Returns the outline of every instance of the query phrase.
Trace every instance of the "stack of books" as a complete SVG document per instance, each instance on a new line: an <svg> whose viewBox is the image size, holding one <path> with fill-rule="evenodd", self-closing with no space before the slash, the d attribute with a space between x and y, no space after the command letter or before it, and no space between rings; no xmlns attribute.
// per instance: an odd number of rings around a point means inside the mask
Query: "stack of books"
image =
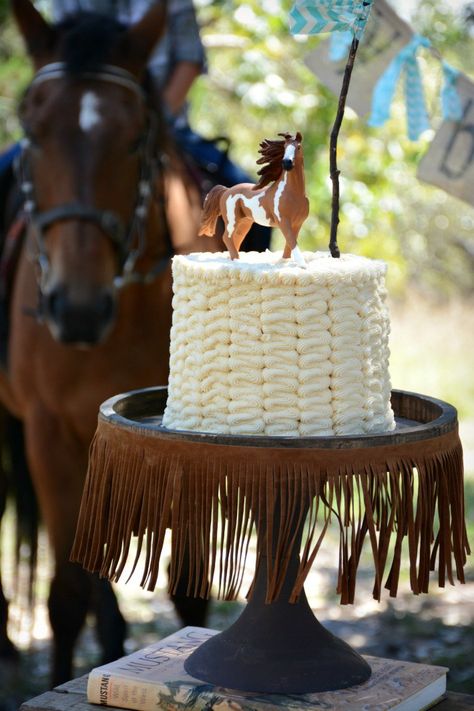
<svg viewBox="0 0 474 711"><path fill-rule="evenodd" d="M372 674L367 682L344 690L302 695L283 695L242 692L220 688L193 678L184 669L185 659L200 645L217 631L195 627L186 627L154 644L121 659L94 669L89 675L87 691L88 702L140 711L278 711L309 711L313 709L337 711L419 711L430 708L445 695L447 668L443 667L365 656L372 669Z"/></svg>

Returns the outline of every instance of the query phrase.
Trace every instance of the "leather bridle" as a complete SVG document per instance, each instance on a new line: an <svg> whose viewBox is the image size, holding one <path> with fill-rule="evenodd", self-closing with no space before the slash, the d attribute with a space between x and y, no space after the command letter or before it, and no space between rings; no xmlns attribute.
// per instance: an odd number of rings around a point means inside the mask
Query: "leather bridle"
<svg viewBox="0 0 474 711"><path fill-rule="evenodd" d="M140 163L138 184L134 210L127 225L115 211L100 209L77 201L60 205L45 211L39 211L35 198L31 167L31 142L26 131L16 165L18 178L24 201L24 210L30 223L35 227L37 250L35 256L39 269L40 288L45 281L49 268L49 261L46 248L46 232L54 223L70 220L78 220L95 223L110 239L118 256L119 270L114 283L116 288L121 288L131 282L150 283L167 267L173 254L170 237L166 228L168 242L166 255L157 261L147 273L136 272L135 268L137 260L145 252L145 227L157 171L162 169L161 157L158 152L158 120L155 112L149 108L147 116L147 125L141 137L138 150ZM134 76L122 68L110 65L102 65L97 70L73 74L75 78L118 84L130 90L146 103L145 92ZM69 76L65 62L57 62L46 65L36 73L27 91L44 82Z"/></svg>

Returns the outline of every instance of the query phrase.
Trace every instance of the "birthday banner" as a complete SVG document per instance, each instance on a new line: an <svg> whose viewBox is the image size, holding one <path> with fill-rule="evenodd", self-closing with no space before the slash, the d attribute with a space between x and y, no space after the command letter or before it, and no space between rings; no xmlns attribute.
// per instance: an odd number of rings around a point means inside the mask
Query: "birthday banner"
<svg viewBox="0 0 474 711"><path fill-rule="evenodd" d="M417 140L423 132L431 126L424 93L423 76L419 61L419 53L428 51L441 62L443 81L440 93L440 103L443 121L430 148L419 167L418 176L421 180L441 187L447 192L474 205L473 173L474 169L474 107L473 84L461 73L440 58L428 39L415 33L408 23L401 19L386 0L374 0L361 40L346 103L359 115L365 118L370 126L382 126L390 116L392 103L398 86L402 87L406 110L407 134L410 140ZM305 58L305 63L324 85L337 95L340 91L349 48L354 34L353 26L349 24L341 31L335 31ZM290 16L290 28L293 33L312 34L309 9L322 4L343 3L347 0L301 0L296 2ZM307 12L307 21L305 25L294 16L304 8ZM324 30L315 21L313 25L320 33L336 29L328 24Z"/></svg>
<svg viewBox="0 0 474 711"><path fill-rule="evenodd" d="M411 38L413 33L409 26L398 16L384 0L375 0L357 56L356 67L352 74L346 103L361 117L370 114L373 90L380 76ZM335 35L322 41L315 50L306 56L305 63L327 88L338 96L347 60L348 45L351 40L347 34L339 36Z"/></svg>
<svg viewBox="0 0 474 711"><path fill-rule="evenodd" d="M474 83L461 74L457 82L458 92L461 100L462 114L459 121L445 120L440 127L431 143L428 151L422 159L418 167L417 176L420 180L437 186L474 206Z"/></svg>
<svg viewBox="0 0 474 711"><path fill-rule="evenodd" d="M364 31L371 8L373 0L297 0L290 12L290 29L293 34L317 34L325 32L347 31L357 39L360 39Z"/></svg>

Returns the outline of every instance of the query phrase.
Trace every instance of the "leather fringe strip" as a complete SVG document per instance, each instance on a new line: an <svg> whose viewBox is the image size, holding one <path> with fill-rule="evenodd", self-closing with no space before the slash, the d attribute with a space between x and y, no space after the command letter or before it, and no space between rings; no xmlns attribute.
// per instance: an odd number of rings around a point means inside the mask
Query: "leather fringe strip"
<svg viewBox="0 0 474 711"><path fill-rule="evenodd" d="M207 598L212 584L217 584L219 598L234 599L240 590L250 538L257 531L257 556L267 556L267 603L276 599L282 587L293 548L299 546L300 564L290 600L296 602L332 519L340 525L338 591L342 603L354 602L357 570L364 542L368 539L374 564L373 598L380 599L383 584L392 596L397 596L404 542L407 547L411 590L416 594L428 592L430 572L437 568L439 586L464 580L463 569L469 549L464 519L462 446L456 431L414 443L351 449L293 449L219 445L196 442L169 441L164 438L149 436L99 420L99 426L91 448L90 463L72 556L87 569L115 581L123 574L134 536L138 542L132 569L143 559L142 586L154 590L166 531L171 528L170 592L174 592L184 571L188 574L188 595Z"/></svg>

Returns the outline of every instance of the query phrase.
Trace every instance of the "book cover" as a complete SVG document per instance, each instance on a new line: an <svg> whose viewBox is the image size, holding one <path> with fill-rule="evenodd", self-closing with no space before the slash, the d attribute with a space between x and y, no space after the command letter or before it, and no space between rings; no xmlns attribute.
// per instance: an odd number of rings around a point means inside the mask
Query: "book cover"
<svg viewBox="0 0 474 711"><path fill-rule="evenodd" d="M217 632L213 630L194 627L186 627L162 640L130 655L92 670L88 677L87 698L91 703L141 711L181 711L185 710L208 711L308 711L312 709L338 711L420 711L431 706L442 697L446 689L446 668L443 667L365 656L373 671L370 679L363 684L344 690L302 695L272 695L236 691L220 688L193 678L184 669L184 661L195 648Z"/></svg>

